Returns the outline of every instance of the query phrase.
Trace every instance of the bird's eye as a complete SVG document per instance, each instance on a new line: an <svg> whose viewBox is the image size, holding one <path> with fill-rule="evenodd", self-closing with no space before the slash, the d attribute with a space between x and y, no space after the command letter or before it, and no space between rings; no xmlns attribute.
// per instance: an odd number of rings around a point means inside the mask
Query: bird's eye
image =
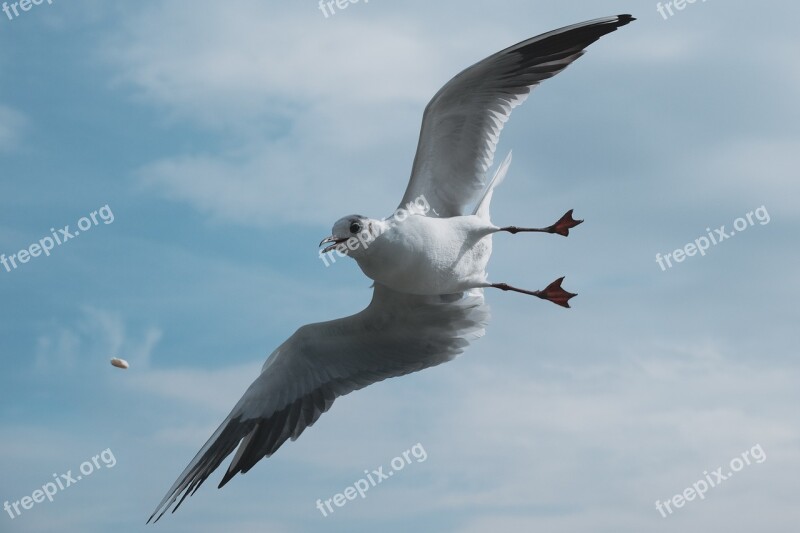
<svg viewBox="0 0 800 533"><path fill-rule="evenodd" d="M350 229L349 227L351 233L356 234L360 232L362 228L360 224L358 222L354 222L350 225Z"/></svg>

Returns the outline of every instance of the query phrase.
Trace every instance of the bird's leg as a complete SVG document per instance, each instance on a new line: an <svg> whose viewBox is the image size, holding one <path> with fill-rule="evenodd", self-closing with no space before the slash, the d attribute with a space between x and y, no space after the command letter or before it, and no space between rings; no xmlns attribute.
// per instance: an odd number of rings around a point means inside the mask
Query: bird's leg
<svg viewBox="0 0 800 533"><path fill-rule="evenodd" d="M504 283L497 283L491 284L488 286L506 291L512 291L534 296L543 299L548 300L563 307L570 308L569 300L577 295L566 291L560 286L564 278L563 276L553 282L544 289L540 291L530 291L514 287Z"/></svg>
<svg viewBox="0 0 800 533"><path fill-rule="evenodd" d="M511 226L501 228L497 231L505 231L514 234L521 232L535 232L554 233L567 237L569 234L569 229L581 224L584 220L575 220L572 216L573 210L571 209L566 213L555 223L545 228L522 228Z"/></svg>

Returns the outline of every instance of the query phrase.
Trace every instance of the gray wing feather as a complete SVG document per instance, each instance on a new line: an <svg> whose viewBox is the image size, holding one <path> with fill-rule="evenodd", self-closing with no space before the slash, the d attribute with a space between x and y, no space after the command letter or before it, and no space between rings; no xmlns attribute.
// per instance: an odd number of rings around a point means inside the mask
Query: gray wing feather
<svg viewBox="0 0 800 533"><path fill-rule="evenodd" d="M489 316L481 290L456 295L420 296L399 293L377 283L370 305L360 313L341 319L303 326L271 354L259 375L227 417L175 482L150 518L158 520L174 504L173 513L186 497L194 493L225 458L238 448L219 486L223 486L237 473L245 473L264 457L269 457L288 439L294 440L330 408L336 398L388 378L400 376L449 361L461 353L471 340L482 335Z"/></svg>
<svg viewBox="0 0 800 533"><path fill-rule="evenodd" d="M513 109L524 101L533 87L560 72L584 53L585 48L603 36L634 20L630 15L620 15L590 21L566 27L526 40L497 53L462 71L439 90L426 107L410 180L400 207L423 195L432 208L428 216L450 217L466 214L486 187L486 172L491 167L501 131Z"/></svg>

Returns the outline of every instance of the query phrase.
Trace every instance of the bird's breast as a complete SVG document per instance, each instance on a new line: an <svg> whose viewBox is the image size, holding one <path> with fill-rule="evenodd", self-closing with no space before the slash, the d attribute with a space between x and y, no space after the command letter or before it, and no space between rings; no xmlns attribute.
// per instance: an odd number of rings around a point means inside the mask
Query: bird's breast
<svg viewBox="0 0 800 533"><path fill-rule="evenodd" d="M476 232L452 219L436 219L419 216L413 216L385 233L375 241L369 252L357 260L362 270L370 278L395 290L416 294L446 294L463 291L476 286L485 279L485 268L491 253L491 237Z"/></svg>

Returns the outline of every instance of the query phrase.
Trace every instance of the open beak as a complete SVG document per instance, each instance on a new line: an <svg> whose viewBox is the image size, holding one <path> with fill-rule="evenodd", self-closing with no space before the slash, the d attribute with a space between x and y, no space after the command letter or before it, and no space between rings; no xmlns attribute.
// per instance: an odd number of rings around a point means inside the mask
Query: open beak
<svg viewBox="0 0 800 533"><path fill-rule="evenodd" d="M326 253L332 251L340 244L347 241L347 238L337 238L333 236L329 236L321 241L319 245L320 246L327 243L333 243L322 250L321 253Z"/></svg>

